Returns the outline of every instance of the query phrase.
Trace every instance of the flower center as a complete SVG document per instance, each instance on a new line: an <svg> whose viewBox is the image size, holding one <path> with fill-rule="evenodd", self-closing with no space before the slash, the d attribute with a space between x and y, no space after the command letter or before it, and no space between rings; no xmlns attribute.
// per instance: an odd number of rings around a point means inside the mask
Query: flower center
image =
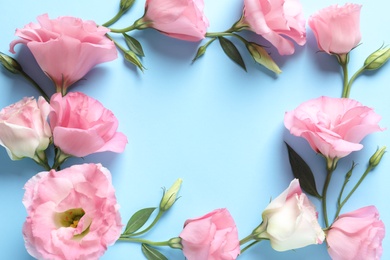
<svg viewBox="0 0 390 260"><path fill-rule="evenodd" d="M68 227L77 228L79 221L84 215L85 213L83 209L81 208L73 208L75 209L70 209L64 212L58 213L57 218L58 222L61 227Z"/></svg>

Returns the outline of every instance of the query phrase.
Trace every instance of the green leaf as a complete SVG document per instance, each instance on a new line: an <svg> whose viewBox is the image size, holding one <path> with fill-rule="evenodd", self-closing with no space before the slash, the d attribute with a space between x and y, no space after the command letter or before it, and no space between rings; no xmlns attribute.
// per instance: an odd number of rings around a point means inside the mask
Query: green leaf
<svg viewBox="0 0 390 260"><path fill-rule="evenodd" d="M132 51L137 55L141 57L143 57L145 56L143 50L143 49L139 41L129 35L125 33L123 33L124 38L127 45L130 49Z"/></svg>
<svg viewBox="0 0 390 260"><path fill-rule="evenodd" d="M287 149L288 147L288 152L290 164L293 174L295 178L299 179L300 185L303 190L307 193L318 198L322 198L321 197L317 190L314 176L310 168L306 162L301 158L299 154L294 151L292 147L291 147L286 143Z"/></svg>
<svg viewBox="0 0 390 260"><path fill-rule="evenodd" d="M235 45L229 40L221 36L219 37L218 37L220 44L223 50L227 56L241 67L246 71L246 67L241 55Z"/></svg>
<svg viewBox="0 0 390 260"><path fill-rule="evenodd" d="M124 232L123 235L129 235L135 232L141 228L148 220L156 208L157 207L152 207L150 208L145 208L140 210L133 214L133 215L129 220L127 224Z"/></svg>
<svg viewBox="0 0 390 260"><path fill-rule="evenodd" d="M164 255L157 250L147 244L143 243L142 246L142 251L145 256L148 260L169 260Z"/></svg>
<svg viewBox="0 0 390 260"><path fill-rule="evenodd" d="M136 66L143 72L145 68L141 62L138 57L133 51L129 50L124 52L124 58L128 61Z"/></svg>

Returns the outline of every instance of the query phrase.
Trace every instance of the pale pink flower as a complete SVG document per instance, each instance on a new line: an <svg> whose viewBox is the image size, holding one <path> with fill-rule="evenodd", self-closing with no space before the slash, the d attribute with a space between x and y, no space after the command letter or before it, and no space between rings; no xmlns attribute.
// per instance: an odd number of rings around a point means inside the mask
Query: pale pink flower
<svg viewBox="0 0 390 260"><path fill-rule="evenodd" d="M320 244L325 240L325 235L317 220L317 213L314 206L302 191L298 179L294 179L286 190L271 202L262 213L263 222L253 233L255 239L269 239L273 249L279 251L284 251L304 247L313 244Z"/></svg>
<svg viewBox="0 0 390 260"><path fill-rule="evenodd" d="M332 225L327 234L326 240L328 245L328 251L333 260L380 260L382 253L382 241L385 235L385 225L379 218L379 213L375 206L367 206L351 212L340 215Z"/></svg>
<svg viewBox="0 0 390 260"><path fill-rule="evenodd" d="M294 45L291 39L301 46L306 43L306 35L305 20L302 11L302 6L299 0L244 0L244 10L242 19L239 22L239 26L249 26L249 29L260 35L277 48L280 55L290 55L294 53Z"/></svg>
<svg viewBox="0 0 390 260"><path fill-rule="evenodd" d="M348 3L343 6L333 5L319 11L310 17L308 23L314 33L319 48L329 54L345 54L358 45L361 39L360 26L360 15L361 5Z"/></svg>
<svg viewBox="0 0 390 260"><path fill-rule="evenodd" d="M307 101L298 106L296 109L285 114L284 123L286 128L290 130L291 134L305 138L315 152L320 153L327 158L331 159L344 157L354 151L357 151L363 148L361 141L368 134L378 131L382 131L378 124L381 118L374 110L352 99L344 98L334 98L322 96L318 98Z"/></svg>
<svg viewBox="0 0 390 260"><path fill-rule="evenodd" d="M96 152L110 151L119 153L123 152L127 143L127 138L123 133L117 132L118 124L118 120L111 111L107 109L98 101L80 92L72 92L63 97L60 93L53 94L50 101L51 110L49 117L50 124L53 134L53 139L54 143L63 153L79 157L83 157Z"/></svg>
<svg viewBox="0 0 390 260"><path fill-rule="evenodd" d="M97 64L113 60L117 57L117 51L114 43L104 36L110 30L101 26L97 26L95 22L91 21L84 21L78 18L66 16L55 19L50 19L46 13L37 17L38 24L34 23L27 24L23 29L17 29L15 34L21 38L13 41L10 45L10 52L15 53L14 48L16 44L21 43L26 44L34 56L41 69L52 79L56 86L57 92L66 93L66 89L71 85L80 79Z"/></svg>
<svg viewBox="0 0 390 260"><path fill-rule="evenodd" d="M6 148L8 154L12 160L17 160L26 157L32 158L38 162L42 159L44 159L44 153L40 153L48 147L52 134L47 119L50 109L49 104L45 101L43 97L39 97L38 102L32 97L28 98L26 97L16 103L4 108L0 112L0 145Z"/></svg>
<svg viewBox="0 0 390 260"><path fill-rule="evenodd" d="M82 259L97 259L104 254L108 246L114 243L120 236L122 225L114 189L112 185L110 172L99 164L84 164L70 167L59 171L41 172L30 179L25 185L25 194L23 200L28 215L23 227L26 250L34 257L38 259L47 259L58 260L67 259L71 260Z"/></svg>
<svg viewBox="0 0 390 260"><path fill-rule="evenodd" d="M147 27L151 27L168 36L182 40L191 41L201 41L205 36L209 23L203 12L204 6L203 0L146 0L144 17L142 19L143 22L150 23Z"/></svg>
<svg viewBox="0 0 390 260"><path fill-rule="evenodd" d="M187 260L235 260L240 252L238 233L235 222L227 209L217 209L201 217L187 220L184 225L184 228L180 235L183 252Z"/></svg>

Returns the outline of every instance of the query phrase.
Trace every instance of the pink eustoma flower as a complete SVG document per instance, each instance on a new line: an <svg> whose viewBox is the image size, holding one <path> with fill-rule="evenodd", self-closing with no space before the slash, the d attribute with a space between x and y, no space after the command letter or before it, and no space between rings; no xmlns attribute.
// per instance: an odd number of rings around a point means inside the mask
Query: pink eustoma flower
<svg viewBox="0 0 390 260"><path fill-rule="evenodd" d="M179 235L183 248L182 250L187 260L232 260L236 259L240 252L238 233L235 222L227 209L217 209L201 217L190 219L185 222L183 231Z"/></svg>
<svg viewBox="0 0 390 260"><path fill-rule="evenodd" d="M118 121L112 112L104 107L100 102L80 92L72 92L63 97L60 93L53 94L50 101L51 110L49 117L50 124L53 134L53 139L54 143L63 153L74 156L83 157L96 152L110 151L119 153L124 151L127 142L127 138L123 133L117 132L118 125Z"/></svg>
<svg viewBox="0 0 390 260"><path fill-rule="evenodd" d="M168 36L182 40L191 41L201 41L205 36L209 23L203 12L204 6L203 0L146 0L145 9L145 14L139 23L145 23L147 27L151 27Z"/></svg>
<svg viewBox="0 0 390 260"><path fill-rule="evenodd" d="M292 40L300 45L304 45L306 42L306 35L305 20L303 16L301 3L297 0L244 0L244 9L243 16L236 26L241 27L239 26L247 27L254 32L264 38L277 48L280 55L290 55L294 53L295 49Z"/></svg>
<svg viewBox="0 0 390 260"><path fill-rule="evenodd" d="M253 234L256 240L266 239L270 240L271 245L274 250L283 251L300 248L313 244L320 244L325 240L325 235L317 220L317 213L314 206L302 191L298 179L294 179L286 190L271 202L262 213L263 222L258 228L254 230Z"/></svg>
<svg viewBox="0 0 390 260"><path fill-rule="evenodd" d="M361 5L348 3L343 6L333 5L319 11L310 17L308 23L316 38L318 46L321 50L326 52L329 54L346 54L359 44L361 39L360 26L360 15Z"/></svg>
<svg viewBox="0 0 390 260"><path fill-rule="evenodd" d="M99 164L84 164L70 167L59 171L41 172L30 179L25 185L25 194L23 200L28 215L23 227L26 250L34 257L38 259L47 259L58 260L67 259L71 260L86 259L97 259L104 254L108 246L112 244L119 238L122 226L114 188L112 185L110 172Z"/></svg>
<svg viewBox="0 0 390 260"><path fill-rule="evenodd" d="M32 97L28 98L26 97L21 100L5 108L0 111L0 145L6 148L8 154L12 160L17 160L26 157L31 158L38 162L45 159L45 154L41 153L47 148L50 143L50 139L52 135L50 127L47 121L47 118L50 111L50 106L41 96L37 101Z"/></svg>
<svg viewBox="0 0 390 260"><path fill-rule="evenodd" d="M82 78L96 65L105 62L113 60L117 58L117 51L114 43L104 35L110 30L101 26L97 26L95 22L91 21L84 21L78 18L66 16L50 19L46 13L37 17L38 24L34 23L27 24L24 28L16 30L15 34L21 38L13 41L10 45L10 52L15 53L14 48L16 44L21 43L27 45L41 68L56 85L57 92L61 92L65 94L68 87Z"/></svg>
<svg viewBox="0 0 390 260"><path fill-rule="evenodd" d="M363 146L360 142L368 134L378 131L382 131L378 124L381 118L374 110L361 104L357 101L347 98L334 98L323 96L318 98L307 101L298 106L296 109L285 114L284 123L286 128L290 130L291 134L305 138L315 152L320 153L327 158L331 159L344 157L354 151L362 150Z"/></svg>
<svg viewBox="0 0 390 260"><path fill-rule="evenodd" d="M380 260L382 253L382 241L385 235L385 225L379 218L379 213L375 206L367 206L351 212L340 215L332 225L327 233L327 237L328 251L333 260Z"/></svg>

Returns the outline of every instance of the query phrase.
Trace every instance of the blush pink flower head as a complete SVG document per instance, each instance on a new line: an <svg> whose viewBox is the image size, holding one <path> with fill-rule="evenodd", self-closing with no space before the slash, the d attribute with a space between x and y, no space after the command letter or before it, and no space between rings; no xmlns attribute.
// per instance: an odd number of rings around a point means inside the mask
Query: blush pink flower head
<svg viewBox="0 0 390 260"><path fill-rule="evenodd" d="M285 127L290 130L291 134L305 138L309 143L312 149L316 152L320 153L327 158L331 159L344 157L354 151L361 150L364 146L360 143L365 136L376 131L382 131L378 124L381 118L374 110L361 104L357 101L347 98L334 98L322 96L318 98L307 101L298 106L294 111L286 112L284 120Z"/></svg>
<svg viewBox="0 0 390 260"><path fill-rule="evenodd" d="M273 249L279 251L284 251L304 247L313 244L320 244L325 240L325 235L317 220L317 213L314 206L302 191L298 179L294 179L286 190L271 202L263 212L262 214L263 222L253 233L256 239L269 239Z"/></svg>
<svg viewBox="0 0 390 260"><path fill-rule="evenodd" d="M385 225L379 218L379 213L375 206L367 206L351 212L340 215L332 225L327 233L327 237L328 251L332 259L349 260L377 260L381 259L382 251L382 241L385 235Z"/></svg>
<svg viewBox="0 0 390 260"><path fill-rule="evenodd" d="M191 41L201 41L205 36L209 23L203 12L204 6L203 0L146 0L144 17L140 20L150 24L146 27L151 27L168 36L182 40Z"/></svg>
<svg viewBox="0 0 390 260"><path fill-rule="evenodd" d="M53 94L50 101L51 110L49 117L50 124L53 134L53 140L55 145L60 148L63 153L79 157L83 157L96 152L110 151L119 153L123 152L127 143L127 138L123 133L117 132L118 124L118 120L111 111L107 109L98 101L80 92L72 92L63 97L60 93Z"/></svg>
<svg viewBox="0 0 390 260"><path fill-rule="evenodd" d="M38 259L47 259L58 260L67 259L71 260L82 259L97 259L104 254L108 246L112 244L119 238L122 226L115 191L112 185L110 172L99 164L85 164L73 166L59 171L42 172L31 178L25 185L25 194L23 198L23 203L26 208L28 215L23 227L23 233L27 251L34 257Z"/></svg>
<svg viewBox="0 0 390 260"><path fill-rule="evenodd" d="M188 260L232 260L236 259L240 252L238 233L235 222L227 209L217 209L201 217L187 220L184 225L184 228L180 235L183 253Z"/></svg>
<svg viewBox="0 0 390 260"><path fill-rule="evenodd" d="M97 64L113 60L117 58L117 51L114 43L104 35L110 30L101 26L97 26L95 22L91 21L84 21L78 18L66 16L50 19L46 13L37 17L38 24L34 23L27 24L24 28L16 30L15 34L21 38L10 43L10 52L15 53L14 48L16 44L20 43L25 44L29 48L42 70L52 79L56 86L57 92L66 93L66 89L71 85L82 78Z"/></svg>
<svg viewBox="0 0 390 260"><path fill-rule="evenodd" d="M50 127L47 121L47 118L50 111L50 106L42 96L37 100L32 97L28 98L26 97L21 100L5 108L0 111L0 145L6 148L8 154L12 160L17 160L26 157L31 158L38 162L44 159L45 155L42 152L47 148L50 143L50 139L52 135Z"/></svg>
<svg viewBox="0 0 390 260"><path fill-rule="evenodd" d="M294 53L294 45L292 40L301 46L306 43L306 35L305 20L302 11L302 6L299 0L244 0L244 8L243 17L238 23L247 26L257 34L260 35L277 48L280 55L290 55ZM286 35L291 40L285 38Z"/></svg>
<svg viewBox="0 0 390 260"><path fill-rule="evenodd" d="M319 11L310 17L308 23L316 38L318 46L321 50L326 52L329 54L346 54L359 44L361 39L360 26L360 15L361 5L348 3L343 6L333 5Z"/></svg>

